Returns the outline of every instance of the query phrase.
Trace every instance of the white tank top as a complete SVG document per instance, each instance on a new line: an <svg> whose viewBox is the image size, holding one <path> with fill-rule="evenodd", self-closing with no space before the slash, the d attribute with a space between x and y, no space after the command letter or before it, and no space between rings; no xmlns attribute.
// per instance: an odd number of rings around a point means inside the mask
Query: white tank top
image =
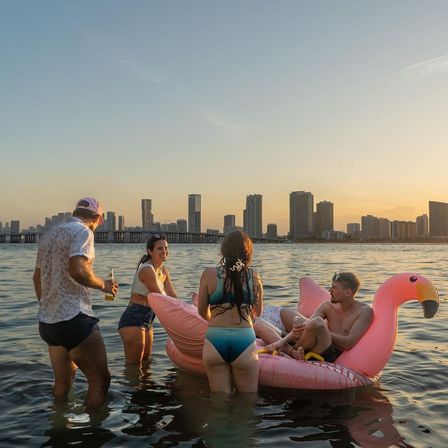
<svg viewBox="0 0 448 448"><path fill-rule="evenodd" d="M154 272L156 276L157 282L162 293L166 295L164 289L164 283L158 278L157 274L153 265L149 261L142 264L136 271L131 289L131 294L134 293L139 294L146 297L150 292L147 287L144 283L140 281L138 275L141 270L147 268L151 268Z"/></svg>

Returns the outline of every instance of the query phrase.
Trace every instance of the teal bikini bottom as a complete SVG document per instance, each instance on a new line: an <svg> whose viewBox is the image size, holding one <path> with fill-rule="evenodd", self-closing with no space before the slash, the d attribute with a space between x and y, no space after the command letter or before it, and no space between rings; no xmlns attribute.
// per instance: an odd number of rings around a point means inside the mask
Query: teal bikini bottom
<svg viewBox="0 0 448 448"><path fill-rule="evenodd" d="M205 337L215 348L226 363L231 363L237 359L245 349L255 342L256 339L254 331L252 327L246 328L235 328L213 327L209 327L205 335Z"/></svg>

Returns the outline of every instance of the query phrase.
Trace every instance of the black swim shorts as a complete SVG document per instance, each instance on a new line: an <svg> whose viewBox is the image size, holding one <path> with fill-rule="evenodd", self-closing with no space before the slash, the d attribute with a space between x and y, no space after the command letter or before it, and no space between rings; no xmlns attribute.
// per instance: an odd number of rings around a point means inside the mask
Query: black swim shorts
<svg viewBox="0 0 448 448"><path fill-rule="evenodd" d="M320 354L324 359L327 362L333 363L341 354L343 352L341 352L335 347L333 343L325 350L325 351Z"/></svg>
<svg viewBox="0 0 448 448"><path fill-rule="evenodd" d="M81 312L72 319L51 324L42 322L39 322L39 332L42 339L50 346L62 346L69 351L76 347L88 337L94 330L98 329L98 324L99 319L92 317Z"/></svg>

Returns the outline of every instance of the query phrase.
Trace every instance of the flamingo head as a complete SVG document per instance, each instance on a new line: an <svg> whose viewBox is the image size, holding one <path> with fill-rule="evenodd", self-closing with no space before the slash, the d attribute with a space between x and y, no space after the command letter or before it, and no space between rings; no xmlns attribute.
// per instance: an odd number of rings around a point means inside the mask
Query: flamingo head
<svg viewBox="0 0 448 448"><path fill-rule="evenodd" d="M399 304L412 300L418 300L422 306L425 318L432 318L437 312L439 305L439 295L436 288L432 282L422 275L414 273L401 273L390 278L380 286L375 297L379 298L383 295L390 297Z"/></svg>

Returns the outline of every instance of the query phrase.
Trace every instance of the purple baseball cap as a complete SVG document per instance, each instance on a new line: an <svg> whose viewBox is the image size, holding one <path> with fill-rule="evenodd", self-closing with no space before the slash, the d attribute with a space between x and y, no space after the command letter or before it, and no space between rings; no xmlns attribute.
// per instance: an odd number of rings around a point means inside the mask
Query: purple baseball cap
<svg viewBox="0 0 448 448"><path fill-rule="evenodd" d="M88 210L97 215L98 215L102 216L103 212L103 208L101 204L95 199L91 197L84 197L77 202L76 207L78 209L84 209Z"/></svg>

